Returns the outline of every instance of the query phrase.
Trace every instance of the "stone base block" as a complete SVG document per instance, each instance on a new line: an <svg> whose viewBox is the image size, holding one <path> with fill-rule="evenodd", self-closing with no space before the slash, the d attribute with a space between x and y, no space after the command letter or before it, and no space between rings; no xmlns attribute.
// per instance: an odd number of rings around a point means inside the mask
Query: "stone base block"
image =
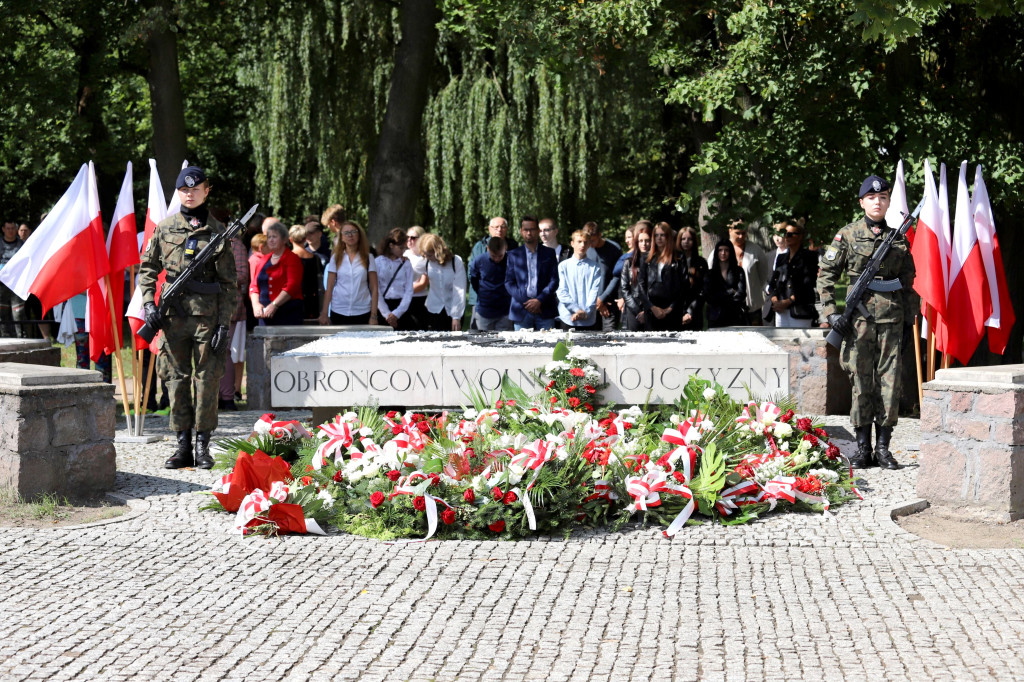
<svg viewBox="0 0 1024 682"><path fill-rule="evenodd" d="M113 440L115 424L114 386L100 382L99 372L7 363L0 363L0 486L14 489L27 499L43 493L53 493L73 497L87 496L113 488L116 468Z"/></svg>

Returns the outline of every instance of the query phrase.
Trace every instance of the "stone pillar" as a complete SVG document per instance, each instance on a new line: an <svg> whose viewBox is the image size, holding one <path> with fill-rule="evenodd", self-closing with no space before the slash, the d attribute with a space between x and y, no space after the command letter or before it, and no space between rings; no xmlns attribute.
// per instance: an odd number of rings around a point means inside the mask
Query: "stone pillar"
<svg viewBox="0 0 1024 682"><path fill-rule="evenodd" d="M790 380L789 393L796 401L800 412L811 414L848 414L851 406L852 389L849 377L839 364L839 352L824 341L824 330L817 328L779 328L767 327L744 327L742 331L759 333L776 344L790 355Z"/></svg>
<svg viewBox="0 0 1024 682"><path fill-rule="evenodd" d="M114 484L116 467L114 446L115 418L114 387L101 381L98 371L8 363L0 363L0 486L14 488L26 499L45 492L73 496L84 496L110 489Z"/></svg>
<svg viewBox="0 0 1024 682"><path fill-rule="evenodd" d="M989 367L938 370L934 381L925 384L921 418L922 443L919 457L920 469L917 481L917 494L933 504L974 507L1007 521L1024 518L1024 364Z"/></svg>
<svg viewBox="0 0 1024 682"><path fill-rule="evenodd" d="M29 339L1 338L0 343L0 363L9 362L13 363L43 365L55 367L60 367L61 353L60 348L54 346L48 341L41 339Z"/></svg>

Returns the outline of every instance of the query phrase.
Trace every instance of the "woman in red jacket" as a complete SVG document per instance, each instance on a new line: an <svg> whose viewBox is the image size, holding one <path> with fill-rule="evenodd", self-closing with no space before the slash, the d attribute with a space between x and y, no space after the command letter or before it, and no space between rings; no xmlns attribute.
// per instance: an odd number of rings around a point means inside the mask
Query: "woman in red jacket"
<svg viewBox="0 0 1024 682"><path fill-rule="evenodd" d="M303 323L302 289L303 265L300 259L288 248L289 244L288 232L281 223L277 222L267 225L266 232L267 241L266 248L268 252L258 264L249 289L254 315L262 326L299 325Z"/></svg>

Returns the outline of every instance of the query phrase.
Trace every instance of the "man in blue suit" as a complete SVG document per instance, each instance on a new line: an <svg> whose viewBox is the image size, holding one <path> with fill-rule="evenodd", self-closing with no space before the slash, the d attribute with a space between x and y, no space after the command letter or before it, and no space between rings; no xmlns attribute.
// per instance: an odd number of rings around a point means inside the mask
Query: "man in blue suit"
<svg viewBox="0 0 1024 682"><path fill-rule="evenodd" d="M509 315L516 330L525 329L551 329L558 314L556 292L558 285L557 258L554 250L541 244L537 218L526 215L521 221L520 231L523 245L508 252L505 286L512 300Z"/></svg>

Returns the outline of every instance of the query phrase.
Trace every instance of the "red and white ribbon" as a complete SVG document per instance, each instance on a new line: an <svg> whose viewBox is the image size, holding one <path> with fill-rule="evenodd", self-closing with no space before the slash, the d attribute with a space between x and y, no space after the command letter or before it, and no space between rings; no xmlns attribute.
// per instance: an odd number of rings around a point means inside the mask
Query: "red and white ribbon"
<svg viewBox="0 0 1024 682"><path fill-rule="evenodd" d="M746 496L759 490L758 484L754 481L747 480L722 491L720 494L720 498L715 504L716 509L724 516L728 516L746 501Z"/></svg>
<svg viewBox="0 0 1024 682"><path fill-rule="evenodd" d="M254 432L260 434L271 434L275 439L294 438L308 438L313 435L299 422L295 420L281 421L274 421L274 413L264 413L254 427Z"/></svg>
<svg viewBox="0 0 1024 682"><path fill-rule="evenodd" d="M268 494L268 497L279 503L286 501L289 495L289 490L286 484L282 481L276 481L272 483L271 488Z"/></svg>
<svg viewBox="0 0 1024 682"><path fill-rule="evenodd" d="M335 463L337 464L343 450L349 448L353 441L353 433L352 426L349 422L343 421L340 415L335 418L334 422L318 426L322 434L327 434L327 440L319 446L312 460L312 466L319 471L326 462L326 458L331 455L335 455Z"/></svg>
<svg viewBox="0 0 1024 682"><path fill-rule="evenodd" d="M665 429L661 438L662 441L678 446L668 453L669 461L673 462L677 458L682 462L682 472L687 482L691 481L695 472L698 453L700 448L691 444L700 439L699 429L689 419L680 424L680 429Z"/></svg>
<svg viewBox="0 0 1024 682"><path fill-rule="evenodd" d="M583 500L585 502L602 499L609 502L613 500L618 499L618 495L612 489L610 483L606 480L597 480L594 487L595 492Z"/></svg>
<svg viewBox="0 0 1024 682"><path fill-rule="evenodd" d="M256 489L242 500L236 516L235 527L239 532L243 532L245 525L259 514L268 510L271 504L269 497L260 489Z"/></svg>

